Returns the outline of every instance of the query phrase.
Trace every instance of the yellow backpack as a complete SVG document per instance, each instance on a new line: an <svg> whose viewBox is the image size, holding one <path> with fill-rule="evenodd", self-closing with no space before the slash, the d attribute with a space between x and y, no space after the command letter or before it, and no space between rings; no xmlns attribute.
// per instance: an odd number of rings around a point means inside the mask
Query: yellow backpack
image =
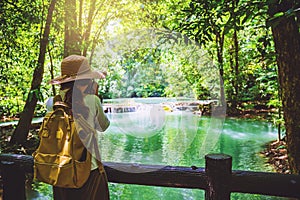
<svg viewBox="0 0 300 200"><path fill-rule="evenodd" d="M34 178L39 181L47 183L57 187L72 188L80 188L87 180L89 176L91 168L91 154L83 144L80 138L84 137L88 134L94 133L90 126L81 115L76 116L75 120L72 114L70 114L69 109L64 102L55 102L54 106L54 111L50 112L44 117L43 122L39 131L40 142L37 150L33 153L34 163Z"/></svg>

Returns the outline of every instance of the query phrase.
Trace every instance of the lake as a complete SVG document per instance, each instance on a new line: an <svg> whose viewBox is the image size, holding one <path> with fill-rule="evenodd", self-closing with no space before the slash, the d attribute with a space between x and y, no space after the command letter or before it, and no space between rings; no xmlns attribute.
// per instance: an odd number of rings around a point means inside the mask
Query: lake
<svg viewBox="0 0 300 200"><path fill-rule="evenodd" d="M108 113L111 123L109 129L98 137L101 148L102 161L167 165L180 166L191 166L204 167L205 163L204 156L208 153L222 153L232 155L233 164L233 170L241 170L262 171L269 172L274 169L266 163L266 159L260 155L266 143L277 139L277 129L270 124L265 122L242 119L225 118L227 119L202 116L197 115L187 111L181 111L167 112L160 107L149 105L135 112L121 113ZM185 200L204 199L204 191L193 189L185 189L132 185L109 183L110 192L112 200L133 200L137 199L146 200L160 199L167 200ZM51 187L44 185L35 185L34 186L39 193L28 190L28 199L51 199ZM232 193L230 199L253 200L257 199L264 200L271 200L288 199L283 198L259 195Z"/></svg>

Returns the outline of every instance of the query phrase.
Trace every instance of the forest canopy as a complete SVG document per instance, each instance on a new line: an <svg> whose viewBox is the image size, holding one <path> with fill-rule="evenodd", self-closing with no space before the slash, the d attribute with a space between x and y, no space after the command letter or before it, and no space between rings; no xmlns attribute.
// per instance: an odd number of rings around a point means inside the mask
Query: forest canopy
<svg viewBox="0 0 300 200"><path fill-rule="evenodd" d="M84 1L82 5L75 1L77 15L75 23L81 29L77 35L80 39L88 36L85 29L91 26L88 39L81 44L80 51L87 54L92 62L92 66L108 72L109 76L106 80L100 83L101 93L105 98L134 97L170 97L187 96L199 99L205 99L216 98L210 94L207 78L211 77L200 70L199 57L204 60L211 59L211 69L218 67L222 72L226 95L226 99L232 107L237 108L248 106L247 102L263 102L268 106L279 107L278 85L274 46L271 31L266 22L267 16L265 9L249 11L264 4L250 1L237 1L231 5L230 1L209 3L205 1L194 2L184 1L177 2L161 1L111 1L107 4L103 1ZM59 63L64 55L65 41L64 14L68 12L63 5L68 2L58 1L53 16L46 56L44 77L40 88L29 92L33 71L37 64L37 59L39 52L39 43L49 3L38 1L20 1L16 3L8 1L1 1L1 12L1 74L1 116L11 117L19 114L22 110L28 95L37 95L41 107L48 97L55 94L48 82L52 77L59 75ZM142 38L146 31L156 31L156 34L161 34L159 39ZM108 49L114 54L104 54L103 48L114 40L116 47ZM91 4L94 2L94 19L90 23L88 12L92 10ZM128 39L129 35L134 40L138 40L138 48L134 48L132 44ZM39 106L35 115L42 114ZM175 49L174 44L183 49ZM173 50L167 48L171 43ZM198 50L203 52L197 55Z"/></svg>

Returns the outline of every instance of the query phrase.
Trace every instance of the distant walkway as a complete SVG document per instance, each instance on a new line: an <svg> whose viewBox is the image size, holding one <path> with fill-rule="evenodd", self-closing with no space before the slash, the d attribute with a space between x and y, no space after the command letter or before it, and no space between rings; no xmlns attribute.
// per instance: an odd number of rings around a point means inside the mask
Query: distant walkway
<svg viewBox="0 0 300 200"><path fill-rule="evenodd" d="M11 129L18 124L18 120L14 120L12 121L0 122L0 133L2 136L6 130ZM31 126L34 127L39 128L40 124L42 123L43 117L38 117L40 118L34 118L32 121L32 122Z"/></svg>

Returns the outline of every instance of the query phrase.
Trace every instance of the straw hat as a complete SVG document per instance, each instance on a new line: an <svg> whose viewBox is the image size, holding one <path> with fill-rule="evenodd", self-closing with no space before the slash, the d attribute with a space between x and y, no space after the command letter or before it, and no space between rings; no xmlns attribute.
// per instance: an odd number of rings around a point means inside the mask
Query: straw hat
<svg viewBox="0 0 300 200"><path fill-rule="evenodd" d="M72 81L83 79L104 79L106 74L101 72L96 71L92 71L87 58L83 56L75 55L70 55L62 60L61 67L61 76L55 78L50 81L51 84L60 84Z"/></svg>

